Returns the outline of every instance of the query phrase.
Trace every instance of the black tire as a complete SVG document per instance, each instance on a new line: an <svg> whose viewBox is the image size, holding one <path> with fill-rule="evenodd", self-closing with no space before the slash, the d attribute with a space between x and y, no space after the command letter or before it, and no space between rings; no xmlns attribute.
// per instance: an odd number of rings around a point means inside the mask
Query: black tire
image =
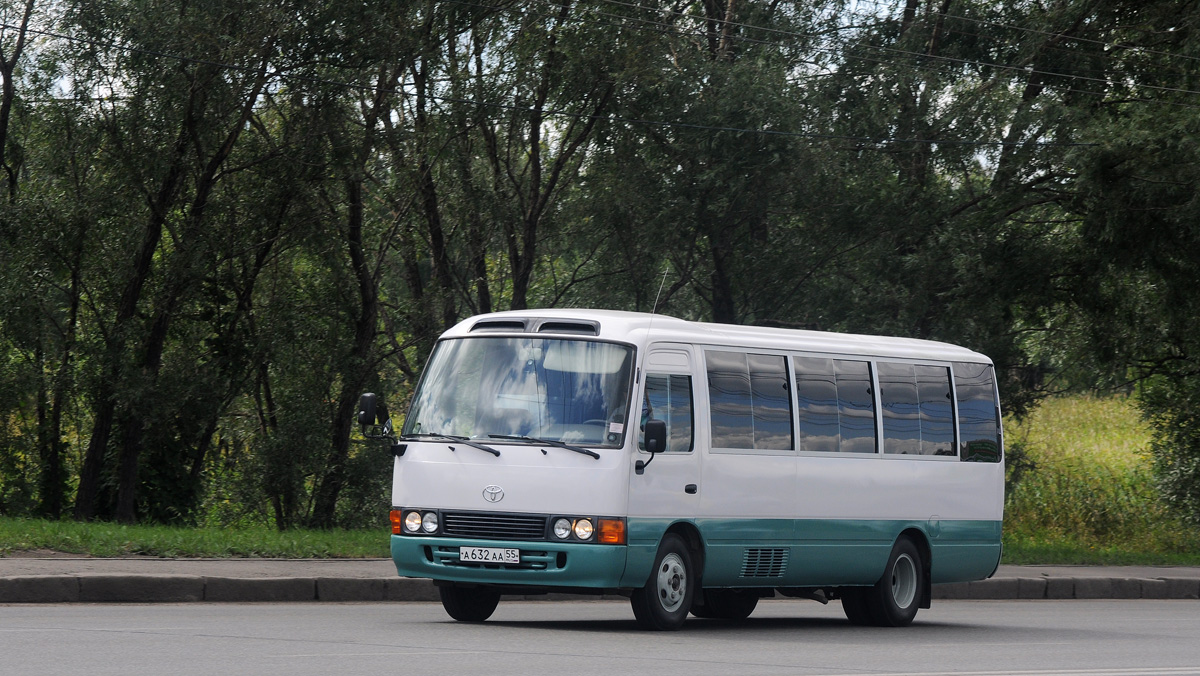
<svg viewBox="0 0 1200 676"><path fill-rule="evenodd" d="M924 594L926 581L921 553L913 541L906 537L902 537L893 545L883 576L874 586L861 589L861 604L869 614L869 624L887 627L901 627L911 624L918 610ZM850 610L846 610L847 617L858 625L866 622L856 622ZM847 597L843 595L843 609L847 608Z"/></svg>
<svg viewBox="0 0 1200 676"><path fill-rule="evenodd" d="M643 629L663 631L677 630L681 628L692 606L696 583L691 556L683 539L676 534L666 534L656 554L654 569L643 587L634 591L631 597L631 605L638 624Z"/></svg>
<svg viewBox="0 0 1200 676"><path fill-rule="evenodd" d="M869 626L875 624L866 601L866 594L871 588L845 587L840 589L842 608L847 618L852 624L860 626Z"/></svg>
<svg viewBox="0 0 1200 676"><path fill-rule="evenodd" d="M455 620L466 622L483 622L491 616L497 607L501 596L500 592L486 588L472 587L462 587L450 584L439 586L439 592L442 604L447 613Z"/></svg>
<svg viewBox="0 0 1200 676"><path fill-rule="evenodd" d="M711 589L703 591L704 606L692 606L691 613L697 617L738 621L746 619L756 608L759 598L758 594L751 590L735 589Z"/></svg>

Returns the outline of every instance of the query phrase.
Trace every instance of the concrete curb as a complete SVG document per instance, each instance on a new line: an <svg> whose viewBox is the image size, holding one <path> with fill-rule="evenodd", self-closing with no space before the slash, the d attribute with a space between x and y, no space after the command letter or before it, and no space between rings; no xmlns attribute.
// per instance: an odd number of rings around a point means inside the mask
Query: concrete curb
<svg viewBox="0 0 1200 676"><path fill-rule="evenodd" d="M49 575L0 577L0 603L119 603L242 602L285 603L318 601L339 602L427 602L439 600L438 592L431 581L397 578L335 578L331 577L243 578L178 575Z"/></svg>
<svg viewBox="0 0 1200 676"><path fill-rule="evenodd" d="M1014 600L1116 599L1200 599L1200 579L1190 578L1122 578L1100 577L1063 577L1035 578L1021 577L1017 578L995 578L981 581L934 585L932 591L932 599Z"/></svg>
<svg viewBox="0 0 1200 676"><path fill-rule="evenodd" d="M184 575L47 575L0 577L0 603L107 603L258 602L262 603L333 602L433 602L439 599L436 587L428 580L397 578L274 577L243 578ZM1200 599L1200 578L1030 577L1006 577L973 582L934 585L931 596L937 600L1137 599ZM590 598L559 594L508 598L514 599L543 600Z"/></svg>

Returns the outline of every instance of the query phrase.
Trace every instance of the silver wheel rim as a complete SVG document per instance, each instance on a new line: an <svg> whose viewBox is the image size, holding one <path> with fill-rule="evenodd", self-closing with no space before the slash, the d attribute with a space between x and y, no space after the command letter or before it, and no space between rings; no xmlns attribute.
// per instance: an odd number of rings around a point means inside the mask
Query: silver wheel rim
<svg viewBox="0 0 1200 676"><path fill-rule="evenodd" d="M891 576L891 590L893 599L897 606L902 609L908 608L915 599L917 587L917 572L915 562L908 554L901 554L897 559L892 569Z"/></svg>
<svg viewBox="0 0 1200 676"><path fill-rule="evenodd" d="M687 584L687 576L686 569L681 558L676 553L668 553L662 560L657 570L656 583L656 590L659 602L664 610L670 613L678 610L682 605L685 599Z"/></svg>

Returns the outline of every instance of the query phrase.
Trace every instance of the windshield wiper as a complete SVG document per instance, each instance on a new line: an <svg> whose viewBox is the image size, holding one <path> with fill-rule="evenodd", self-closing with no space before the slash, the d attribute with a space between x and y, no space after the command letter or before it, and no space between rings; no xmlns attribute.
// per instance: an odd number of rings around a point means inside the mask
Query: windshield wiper
<svg viewBox="0 0 1200 676"><path fill-rule="evenodd" d="M412 433L403 435L398 438L406 441L427 439L431 440L452 441L461 443L486 452L500 458L500 451L480 443L475 442L464 436L428 433ZM449 449L454 450L453 445Z"/></svg>
<svg viewBox="0 0 1200 676"><path fill-rule="evenodd" d="M511 435L489 434L489 438L523 441L538 444L544 444L573 451L582 454L588 455L596 459L600 459L601 455L589 449L564 443L560 441L519 435Z"/></svg>

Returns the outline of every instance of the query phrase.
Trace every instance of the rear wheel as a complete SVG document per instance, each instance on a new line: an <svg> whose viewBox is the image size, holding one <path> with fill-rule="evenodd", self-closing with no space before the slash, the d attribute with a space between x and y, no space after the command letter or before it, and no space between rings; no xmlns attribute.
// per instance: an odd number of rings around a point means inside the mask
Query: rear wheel
<svg viewBox="0 0 1200 676"><path fill-rule="evenodd" d="M501 596L499 591L477 587L464 587L451 584L439 586L439 593L444 609L455 620L467 622L483 622L491 616L497 607Z"/></svg>
<svg viewBox="0 0 1200 676"><path fill-rule="evenodd" d="M842 602L844 611L852 623L897 627L910 625L918 610L926 582L921 553L912 540L902 536L895 544L890 554L884 574L874 586L866 588L848 588L843 590Z"/></svg>
<svg viewBox="0 0 1200 676"><path fill-rule="evenodd" d="M678 630L685 620L693 602L695 583L691 556L683 539L674 534L667 534L660 545L655 560L655 567L645 585L634 591L631 597L631 604L636 620L641 628L654 630Z"/></svg>

